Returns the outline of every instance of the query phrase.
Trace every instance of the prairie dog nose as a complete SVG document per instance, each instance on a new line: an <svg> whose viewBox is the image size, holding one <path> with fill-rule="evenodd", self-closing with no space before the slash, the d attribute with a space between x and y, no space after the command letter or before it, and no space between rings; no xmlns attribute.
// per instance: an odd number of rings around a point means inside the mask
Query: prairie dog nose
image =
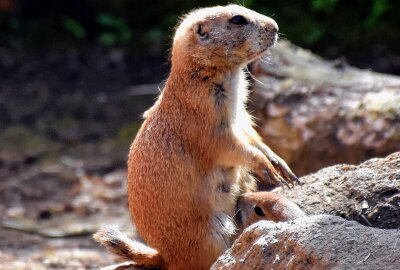
<svg viewBox="0 0 400 270"><path fill-rule="evenodd" d="M266 28L267 32L269 32L273 34L276 34L279 30L279 28L277 24L274 19L268 18L268 20L265 25L265 30Z"/></svg>

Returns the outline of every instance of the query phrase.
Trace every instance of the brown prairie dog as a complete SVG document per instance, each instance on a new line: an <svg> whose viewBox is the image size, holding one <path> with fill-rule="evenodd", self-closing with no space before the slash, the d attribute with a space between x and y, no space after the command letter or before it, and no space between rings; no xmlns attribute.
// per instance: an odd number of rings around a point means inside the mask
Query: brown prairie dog
<svg viewBox="0 0 400 270"><path fill-rule="evenodd" d="M241 195L238 200L237 212L237 220L239 231L239 233L252 224L261 220L269 220L275 222L282 222L292 220L306 216L305 212L297 205L283 196L272 192L252 192L250 193L246 193Z"/></svg>
<svg viewBox="0 0 400 270"><path fill-rule="evenodd" d="M262 56L276 42L278 27L274 20L238 5L229 5L195 10L185 17L177 29L174 37L171 61L171 71L164 88L156 103L145 114L146 118L130 149L128 164L128 198L130 212L139 234L151 248L152 253L138 248L126 253L140 265L154 265L153 261L162 261L165 267L172 270L187 269L208 269L220 254L231 245L236 229L233 219L238 196L243 193L256 190L256 183L249 172L257 174L262 181L288 185L298 181L285 162L267 147L254 129L252 120L245 107L248 92L243 67L251 61Z"/></svg>

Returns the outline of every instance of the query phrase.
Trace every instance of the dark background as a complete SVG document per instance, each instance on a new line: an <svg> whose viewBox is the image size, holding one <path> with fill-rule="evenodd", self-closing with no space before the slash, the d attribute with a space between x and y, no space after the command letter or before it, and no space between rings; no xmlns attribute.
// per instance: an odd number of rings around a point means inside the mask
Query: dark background
<svg viewBox="0 0 400 270"><path fill-rule="evenodd" d="M190 0L155 1L109 0L31 0L27 1L17 0L0 0L0 46L20 51L41 50L53 48L78 48L96 46L107 48L121 48L135 54L150 57L160 57L166 59L166 54L177 18L193 8L228 3L224 1ZM369 63L376 63L373 58L388 56L392 54L399 54L400 2L393 0L340 1L336 0L265 1L257 0L244 0L236 2L273 18L279 23L282 36L301 46L306 47L325 57L331 58L347 56L353 63L367 67ZM398 63L389 63L385 66L376 64L378 70L396 73L400 73Z"/></svg>

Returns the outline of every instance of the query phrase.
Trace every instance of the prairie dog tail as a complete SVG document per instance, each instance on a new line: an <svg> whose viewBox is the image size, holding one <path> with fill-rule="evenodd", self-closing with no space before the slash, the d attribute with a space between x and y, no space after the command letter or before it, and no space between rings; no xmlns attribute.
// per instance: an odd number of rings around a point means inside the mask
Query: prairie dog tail
<svg viewBox="0 0 400 270"><path fill-rule="evenodd" d="M99 243L103 246L110 252L116 255L121 259L127 261L133 261L139 265L153 268L164 269L165 265L164 261L158 251L140 242L129 239L125 234L120 231L115 227L111 226L107 226L102 228L92 236L94 240Z"/></svg>

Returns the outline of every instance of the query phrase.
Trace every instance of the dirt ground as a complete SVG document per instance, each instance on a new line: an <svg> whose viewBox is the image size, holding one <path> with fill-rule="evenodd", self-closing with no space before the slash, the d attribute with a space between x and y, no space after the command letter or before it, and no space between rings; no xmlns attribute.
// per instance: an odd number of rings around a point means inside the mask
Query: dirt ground
<svg viewBox="0 0 400 270"><path fill-rule="evenodd" d="M129 235L134 236L134 232L127 212L125 184L125 169L122 167L103 174L85 172L85 167L80 161L71 159L58 162L45 162L36 165L13 168L2 166L1 175L9 176L2 179L0 189L1 206L0 211L1 218L0 241L0 269L97 269L112 262L112 258L91 239L91 235L100 227L107 224L114 224L125 230Z"/></svg>
<svg viewBox="0 0 400 270"><path fill-rule="evenodd" d="M125 165L129 145L140 125L140 115L153 101L156 95L137 95L134 85L146 84L156 92L156 87L148 84L161 81L167 69L162 60L130 58L130 56L118 50L105 51L95 48L89 51L61 50L40 51L25 55L0 49L0 253L0 269L97 269L112 262L112 258L91 239L91 235L104 224L115 224L134 237L134 233L127 210L125 183Z"/></svg>
<svg viewBox="0 0 400 270"><path fill-rule="evenodd" d="M54 153L46 153L40 159L30 155L19 161L3 161L0 170L0 199L1 203L0 210L1 219L0 240L0 269L96 269L101 265L111 262L111 258L91 240L91 236L100 226L108 224L114 224L125 229L132 237L134 233L127 211L125 180L126 175L122 160L110 160L105 157L87 156L83 159L73 157L64 152L58 156ZM7 155L2 147L1 155Z"/></svg>

